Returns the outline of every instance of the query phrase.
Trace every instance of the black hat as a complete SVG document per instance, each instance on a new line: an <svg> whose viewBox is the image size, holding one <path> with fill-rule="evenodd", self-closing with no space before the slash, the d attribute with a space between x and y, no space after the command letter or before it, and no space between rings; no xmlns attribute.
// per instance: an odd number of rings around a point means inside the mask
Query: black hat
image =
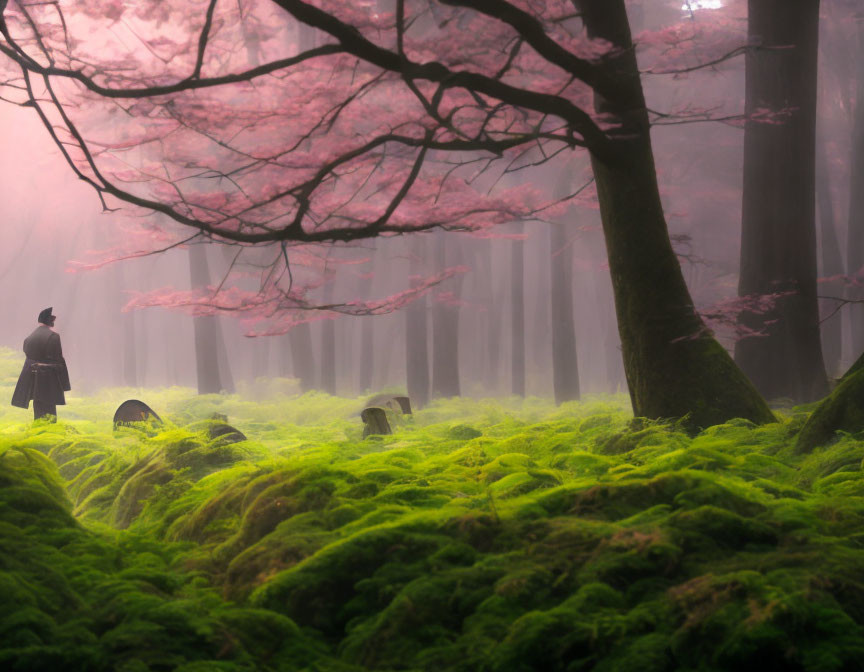
<svg viewBox="0 0 864 672"><path fill-rule="evenodd" d="M52 314L53 306L45 309L40 312L38 318L38 322L42 324L48 325L57 317Z"/></svg>

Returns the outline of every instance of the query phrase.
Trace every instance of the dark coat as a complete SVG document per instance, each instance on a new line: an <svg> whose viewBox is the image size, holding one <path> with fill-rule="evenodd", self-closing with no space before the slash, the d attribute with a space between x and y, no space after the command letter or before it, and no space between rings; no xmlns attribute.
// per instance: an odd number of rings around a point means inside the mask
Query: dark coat
<svg viewBox="0 0 864 672"><path fill-rule="evenodd" d="M62 354L60 336L46 325L40 325L25 339L23 347L26 358L12 398L12 405L23 408L28 408L30 400L34 399L44 404L65 405L65 392L71 389L67 367Z"/></svg>

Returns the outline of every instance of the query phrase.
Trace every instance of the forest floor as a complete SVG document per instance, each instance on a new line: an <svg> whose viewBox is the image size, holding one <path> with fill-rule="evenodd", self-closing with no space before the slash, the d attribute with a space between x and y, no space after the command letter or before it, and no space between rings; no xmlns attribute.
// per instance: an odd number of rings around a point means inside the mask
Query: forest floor
<svg viewBox="0 0 864 672"><path fill-rule="evenodd" d="M759 428L740 420L689 437L672 425L631 419L624 397L597 398L557 407L545 400L447 400L398 421L394 435L362 439L361 400L291 393L288 381L275 381L243 395L195 397L191 390L108 390L88 399L71 397L57 424L31 423L19 409L0 409L0 670L105 671L354 670L492 671L859 670L864 664L864 441L848 435L808 455L794 455L792 445L808 413L792 409L777 423ZM120 400L141 397L167 421L164 428L112 430L111 417ZM212 413L221 413L249 439L235 443L207 437ZM0 390L9 398L20 366L17 354L0 351Z"/></svg>

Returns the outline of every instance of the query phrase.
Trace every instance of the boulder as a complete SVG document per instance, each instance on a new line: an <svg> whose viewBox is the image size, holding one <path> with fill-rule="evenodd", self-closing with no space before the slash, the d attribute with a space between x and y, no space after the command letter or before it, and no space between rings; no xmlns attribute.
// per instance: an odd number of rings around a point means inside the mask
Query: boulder
<svg viewBox="0 0 864 672"><path fill-rule="evenodd" d="M370 407L365 409L361 413L361 418L365 425L364 427L363 438L373 435L388 435L392 433L385 410L379 407Z"/></svg>
<svg viewBox="0 0 864 672"><path fill-rule="evenodd" d="M115 429L119 426L126 426L132 423L139 423L143 422L154 423L160 426L164 424L158 414L154 411L145 403L139 400L132 399L123 402L117 409L114 415L113 422Z"/></svg>

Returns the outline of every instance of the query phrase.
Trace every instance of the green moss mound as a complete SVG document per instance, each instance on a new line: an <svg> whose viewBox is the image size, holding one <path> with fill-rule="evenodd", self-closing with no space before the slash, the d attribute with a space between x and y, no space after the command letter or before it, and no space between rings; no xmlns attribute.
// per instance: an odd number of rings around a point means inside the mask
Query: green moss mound
<svg viewBox="0 0 864 672"><path fill-rule="evenodd" d="M845 376L829 396L818 405L800 432L795 449L800 452L808 452L833 440L839 431L852 434L864 432L864 367L860 360Z"/></svg>
<svg viewBox="0 0 864 672"><path fill-rule="evenodd" d="M864 651L864 444L850 433L804 454L795 450L806 415L798 414L764 426L737 420L690 436L686 427L629 418L624 398L598 398L557 407L542 400L443 400L401 421L391 436L363 438L357 400L295 394L290 384L274 384L238 395L194 397L190 390L151 390L139 394L167 420L164 428L111 428L112 407L129 392L109 389L90 399L71 398L57 425L32 424L24 411L0 407L0 664L9 670L232 670L385 671L762 670L842 671L859 669ZM221 413L246 439L227 441L212 428L212 414Z"/></svg>

